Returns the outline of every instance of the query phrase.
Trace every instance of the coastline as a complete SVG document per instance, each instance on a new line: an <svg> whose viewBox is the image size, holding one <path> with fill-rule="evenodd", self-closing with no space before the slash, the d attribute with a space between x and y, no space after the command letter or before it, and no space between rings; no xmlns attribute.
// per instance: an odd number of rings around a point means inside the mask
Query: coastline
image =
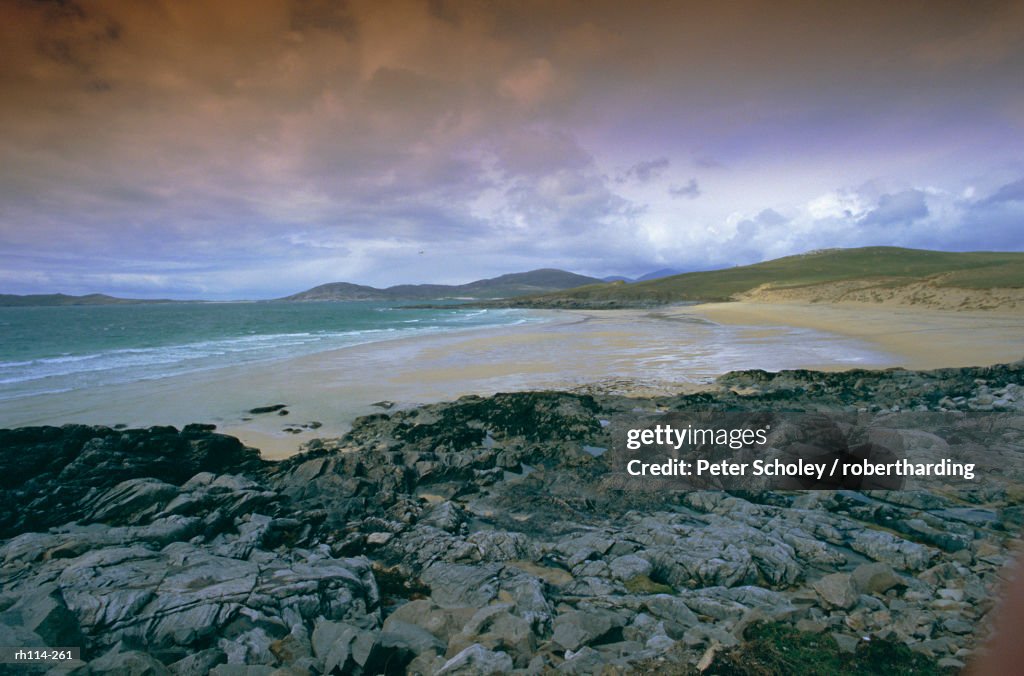
<svg viewBox="0 0 1024 676"><path fill-rule="evenodd" d="M733 374L727 387L697 398L592 397L563 392L525 392L439 403L361 420L344 439L324 439L296 458L271 463L233 438L193 425L182 430L76 427L0 432L0 464L9 479L0 508L0 579L9 600L0 627L30 646L77 645L92 672L227 673L252 664L326 673L450 673L444 666L486 657L503 674L522 664L537 672L596 673L610 664L623 671L696 673L693 664L711 664L710 673L737 673L764 654L802 654L807 664L828 663L830 672L921 673L959 672L981 655L1015 552L1024 496L1024 362L968 369ZM672 453L657 439L633 450L621 442L635 430L679 429L688 422L766 435L743 452L695 442ZM685 475L629 469L647 458L654 469L674 460L699 469ZM814 478L799 468L832 458L818 469ZM771 470L758 470L762 454L772 455Z"/></svg>
<svg viewBox="0 0 1024 676"><path fill-rule="evenodd" d="M1024 311L984 310L960 311L914 308L898 305L857 303L761 302L742 301L711 303L672 309L673 314L701 317L720 324L739 325L800 327L844 336L872 344L885 352L900 356L899 366L910 369L926 369L979 366L1013 362L1024 357Z"/></svg>
<svg viewBox="0 0 1024 676"><path fill-rule="evenodd" d="M476 394L545 389L648 397L709 389L716 377L730 370L760 368L771 371L796 368L833 371L855 368L929 368L994 364L1024 357L1024 316L981 312L963 313L886 308L737 302L644 309L592 311L552 310L549 322L457 331L354 346L280 360L4 402L0 427L73 423L139 426L208 423L260 450L268 460L289 457L310 439L336 437L346 433L355 417L385 411L391 403L395 410ZM247 413L251 408L286 403L288 415Z"/></svg>

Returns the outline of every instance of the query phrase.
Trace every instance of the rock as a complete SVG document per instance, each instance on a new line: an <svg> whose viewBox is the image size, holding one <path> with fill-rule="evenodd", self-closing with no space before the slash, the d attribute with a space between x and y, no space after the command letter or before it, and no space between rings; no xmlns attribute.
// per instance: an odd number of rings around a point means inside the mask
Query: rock
<svg viewBox="0 0 1024 676"><path fill-rule="evenodd" d="M578 610L561 614L555 617L552 640L564 648L573 651L606 637L613 631L620 630L625 624L622 618L615 613L604 610Z"/></svg>
<svg viewBox="0 0 1024 676"><path fill-rule="evenodd" d="M210 672L210 676L272 676L276 670L272 666L262 665L226 664L221 664L214 667Z"/></svg>
<svg viewBox="0 0 1024 676"><path fill-rule="evenodd" d="M820 597L826 608L834 608L847 609L852 607L858 601L859 595L854 585L850 574L844 573L835 573L823 577L813 583L813 587Z"/></svg>
<svg viewBox="0 0 1024 676"><path fill-rule="evenodd" d="M83 517L85 521L132 524L141 523L159 512L162 507L179 493L175 486L154 478L140 478L123 481L99 496L96 500L86 503L88 511Z"/></svg>
<svg viewBox="0 0 1024 676"><path fill-rule="evenodd" d="M432 675L437 673L444 665L446 661L444 657L427 652L420 655L413 659L406 667L406 673L414 675Z"/></svg>
<svg viewBox="0 0 1024 676"><path fill-rule="evenodd" d="M269 405L252 408L248 412L253 415L277 412L286 408L287 404L275 404L273 405Z"/></svg>
<svg viewBox="0 0 1024 676"><path fill-rule="evenodd" d="M591 674L600 673L606 660L604 658L601 653L589 647L584 647L578 651L567 651L566 656L566 660L558 666L557 671L570 674Z"/></svg>
<svg viewBox="0 0 1024 676"><path fill-rule="evenodd" d="M958 659L955 657L945 657L938 660L937 665L943 669L947 669L959 672L965 668L966 664L963 660Z"/></svg>
<svg viewBox="0 0 1024 676"><path fill-rule="evenodd" d="M113 515L123 499L130 500L142 508L159 500L167 488L159 487L159 482L178 486L200 471L258 471L264 467L257 450L245 447L235 438L191 427L180 432L172 427L124 430L78 425L67 425L61 428L39 427L0 431L0 538L10 538L24 532L44 530L84 518L93 509L90 500L123 482L134 479L156 479L156 483L146 482L108 502Z"/></svg>
<svg viewBox="0 0 1024 676"><path fill-rule="evenodd" d="M888 564L876 562L859 565L852 573L852 579L856 587L861 593L876 594L882 594L894 587L904 583Z"/></svg>
<svg viewBox="0 0 1024 676"><path fill-rule="evenodd" d="M476 611L472 608L460 608L450 609L442 608L429 600L415 600L405 604L393 611L384 624L384 630L388 629L391 623L398 621L417 625L426 630L446 644L453 635L459 632L473 616Z"/></svg>
<svg viewBox="0 0 1024 676"><path fill-rule="evenodd" d="M351 654L351 645L358 633L358 628L344 623L331 621L321 617L317 619L311 637L311 647L323 673L330 673L336 668L344 671Z"/></svg>
<svg viewBox="0 0 1024 676"><path fill-rule="evenodd" d="M228 664L271 664L275 663L275 657L270 650L274 639L261 627L257 626L230 639L222 638L218 640L217 645L226 655Z"/></svg>
<svg viewBox="0 0 1024 676"><path fill-rule="evenodd" d="M483 645L473 644L464 649L445 662L436 676L476 675L481 674L502 674L511 672L513 668L512 658L504 652L487 650Z"/></svg>
<svg viewBox="0 0 1024 676"><path fill-rule="evenodd" d="M380 633L364 669L371 673L390 673L405 666L416 657L425 653L440 655L445 652L445 645L428 631L416 625L399 621L390 623L388 628Z"/></svg>
<svg viewBox="0 0 1024 676"><path fill-rule="evenodd" d="M953 617L943 621L943 627L948 631L955 634L970 634L974 632L975 628L975 625L961 618Z"/></svg>
<svg viewBox="0 0 1024 676"><path fill-rule="evenodd" d="M518 666L525 666L533 655L536 643L528 621L509 612L513 606L509 604L498 604L483 608L476 612L459 633L453 636L449 642L447 654L452 656L473 644L478 644L490 650L495 650L509 654Z"/></svg>
<svg viewBox="0 0 1024 676"><path fill-rule="evenodd" d="M699 619L681 598L665 594L658 594L644 599L644 605L652 616L662 621L662 627L669 637L676 639L681 638L687 629L699 623Z"/></svg>
<svg viewBox="0 0 1024 676"><path fill-rule="evenodd" d="M88 672L96 674L117 674L125 676L169 676L172 672L159 661L146 653L135 650L121 651L122 646L114 646L108 653L88 663Z"/></svg>
<svg viewBox="0 0 1024 676"><path fill-rule="evenodd" d="M450 501L445 501L436 505L423 515L420 520L420 524L433 526L450 533L456 533L464 519L461 509Z"/></svg>
<svg viewBox="0 0 1024 676"><path fill-rule="evenodd" d="M216 666L225 662L227 657L220 649L210 648L196 652L168 665L169 671L177 676L205 676Z"/></svg>
<svg viewBox="0 0 1024 676"><path fill-rule="evenodd" d="M56 578L56 590L39 599L29 594L19 606L13 606L5 615L18 615L22 625L52 634L49 645L82 645L82 637L73 638L77 626L99 647L110 646L122 639L156 648L185 647L220 636L239 614L305 617L311 620L320 613L328 617L363 616L378 604L378 593L367 561L356 559L324 559L290 563L272 558L261 564L213 555L192 544L178 542L158 552L140 546L100 548L73 559L52 561L50 575ZM241 654L240 659L251 659L258 635L253 634L249 643L235 641L221 648L228 654ZM267 635L265 648L288 633L288 624L278 618L274 636ZM31 577L18 583L34 588Z"/></svg>
<svg viewBox="0 0 1024 676"><path fill-rule="evenodd" d="M0 616L1 623L17 627L40 637L47 646L59 647L68 646L82 646L84 642L78 617L69 609L59 588L50 583L30 590L12 606Z"/></svg>
<svg viewBox="0 0 1024 676"><path fill-rule="evenodd" d="M885 532L865 529L857 532L851 536L850 547L856 551L868 556L876 561L887 563L899 569L915 571L925 569L937 555L937 551L928 547L902 539Z"/></svg>
<svg viewBox="0 0 1024 676"><path fill-rule="evenodd" d="M294 624L287 635L271 643L270 650L279 664L297 665L302 664L312 664L312 650L310 638L303 624Z"/></svg>
<svg viewBox="0 0 1024 676"><path fill-rule="evenodd" d="M370 673L391 669L435 673L453 661L462 672L686 670L689 662L736 644L752 622L783 622L808 631L839 634L847 649L865 635L898 641L937 659L967 660L987 627L992 582L1009 559L1007 532L1024 496L1020 417L1015 409L984 425L960 412L923 415L946 396L962 410L981 393L973 379L984 378L992 396L1024 401L1015 385L1024 375L1021 365L935 372L747 373L728 376L744 397L724 389L642 403L610 393L592 397L547 392L477 397L361 418L344 438L309 441L300 455L274 464L204 426L119 430L78 426L0 431L0 645L44 644L42 634L78 629L84 651L129 663L138 650L174 673ZM774 416L783 409L848 410L876 427L866 431L839 412L828 428L851 443L867 438L925 456L977 457L985 481L903 491L844 490L797 493L750 488L740 492L639 490L614 468L621 458L617 434L698 407ZM579 449L609 449L595 458Z"/></svg>
<svg viewBox="0 0 1024 676"><path fill-rule="evenodd" d="M622 581L626 581L641 576L649 576L652 569L651 563L642 557L634 555L625 555L613 559L609 564L609 566L612 576Z"/></svg>
<svg viewBox="0 0 1024 676"><path fill-rule="evenodd" d="M422 581L430 587L432 600L443 608L482 607L496 597L498 589L497 576L502 569L501 564L487 564L476 566L439 563L427 568L421 576Z"/></svg>
<svg viewBox="0 0 1024 676"><path fill-rule="evenodd" d="M483 560L488 561L505 561L525 559L532 559L534 554L528 538L521 533L498 531L481 531L470 536L467 541L478 546Z"/></svg>

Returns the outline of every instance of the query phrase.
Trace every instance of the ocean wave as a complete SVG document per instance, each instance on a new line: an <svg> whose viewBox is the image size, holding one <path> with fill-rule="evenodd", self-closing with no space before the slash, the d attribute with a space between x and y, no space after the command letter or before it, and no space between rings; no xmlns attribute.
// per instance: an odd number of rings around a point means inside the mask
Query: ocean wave
<svg viewBox="0 0 1024 676"><path fill-rule="evenodd" d="M329 328L256 334L250 327L239 328L239 334L167 345L135 345L77 354L67 352L41 356L34 359L10 359L0 362L0 399L87 388L109 384L164 378L186 373L287 358L379 341L522 322L523 318L501 311L490 313L485 309L468 311L455 308L413 318L398 312L387 319L373 320L377 325L333 330Z"/></svg>

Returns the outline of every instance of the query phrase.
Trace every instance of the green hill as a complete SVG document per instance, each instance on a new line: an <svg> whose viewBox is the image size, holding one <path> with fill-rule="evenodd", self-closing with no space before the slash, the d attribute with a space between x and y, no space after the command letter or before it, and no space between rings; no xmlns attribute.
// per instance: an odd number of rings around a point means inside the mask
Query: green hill
<svg viewBox="0 0 1024 676"><path fill-rule="evenodd" d="M332 300L430 300L452 298L504 298L566 289L594 283L598 279L555 269L540 269L527 272L507 274L494 278L479 280L462 285L410 284L393 286L382 289L342 282L325 284L281 299L291 301Z"/></svg>
<svg viewBox="0 0 1024 676"><path fill-rule="evenodd" d="M112 305L163 303L176 302L165 299L130 299L114 297L102 294L92 294L77 296L57 293L59 294L38 294L28 295L0 294L0 306L7 307L55 306Z"/></svg>
<svg viewBox="0 0 1024 676"><path fill-rule="evenodd" d="M773 290L832 285L843 282L858 282L862 285L888 289L924 282L936 288L953 287L964 289L1024 288L1024 253L982 252L955 253L888 247L866 247L853 249L832 249L785 257L756 264L712 271L686 273L635 284L618 282L590 285L570 290L515 299L507 304L522 307L611 307L679 302L704 302L725 301L768 285Z"/></svg>

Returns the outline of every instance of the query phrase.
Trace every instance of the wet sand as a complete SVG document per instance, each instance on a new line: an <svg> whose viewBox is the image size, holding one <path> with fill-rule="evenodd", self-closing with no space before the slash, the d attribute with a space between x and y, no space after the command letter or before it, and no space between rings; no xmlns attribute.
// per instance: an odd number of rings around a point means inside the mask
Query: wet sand
<svg viewBox="0 0 1024 676"><path fill-rule="evenodd" d="M599 391L640 396L675 393L708 387L716 376L729 370L807 368L826 370L893 367L928 368L992 364L1024 358L1024 316L787 304L727 303L642 310L546 312L547 322L437 334L362 345L279 361L224 368L147 381L6 401L0 411L0 427L70 423L140 426L210 423L260 449L267 458L288 457L308 439L343 435L355 417L388 409L373 404L384 401L403 408L467 395L534 389ZM246 413L252 407L285 403L288 415Z"/></svg>
<svg viewBox="0 0 1024 676"><path fill-rule="evenodd" d="M914 369L978 366L1012 362L1024 358L1024 311L948 311L862 304L783 303L731 302L671 309L670 314L688 317L701 317L721 324L749 326L779 326L800 327L844 336L869 343L886 352L900 356L899 366Z"/></svg>
<svg viewBox="0 0 1024 676"><path fill-rule="evenodd" d="M355 417L385 410L372 404L386 400L403 407L456 398L463 395L534 389L581 389L640 395L667 394L705 387L724 371L742 368L820 368L883 367L901 364L903 357L872 348L863 341L802 328L730 326L672 311L546 312L547 322L430 335L363 345L279 361L231 367L159 379L7 401L0 412L0 427L73 423L139 426L162 424L179 426L192 422L211 423L263 451L265 457L278 458L293 454L305 440L342 435ZM249 408L284 403L289 414L247 414Z"/></svg>

